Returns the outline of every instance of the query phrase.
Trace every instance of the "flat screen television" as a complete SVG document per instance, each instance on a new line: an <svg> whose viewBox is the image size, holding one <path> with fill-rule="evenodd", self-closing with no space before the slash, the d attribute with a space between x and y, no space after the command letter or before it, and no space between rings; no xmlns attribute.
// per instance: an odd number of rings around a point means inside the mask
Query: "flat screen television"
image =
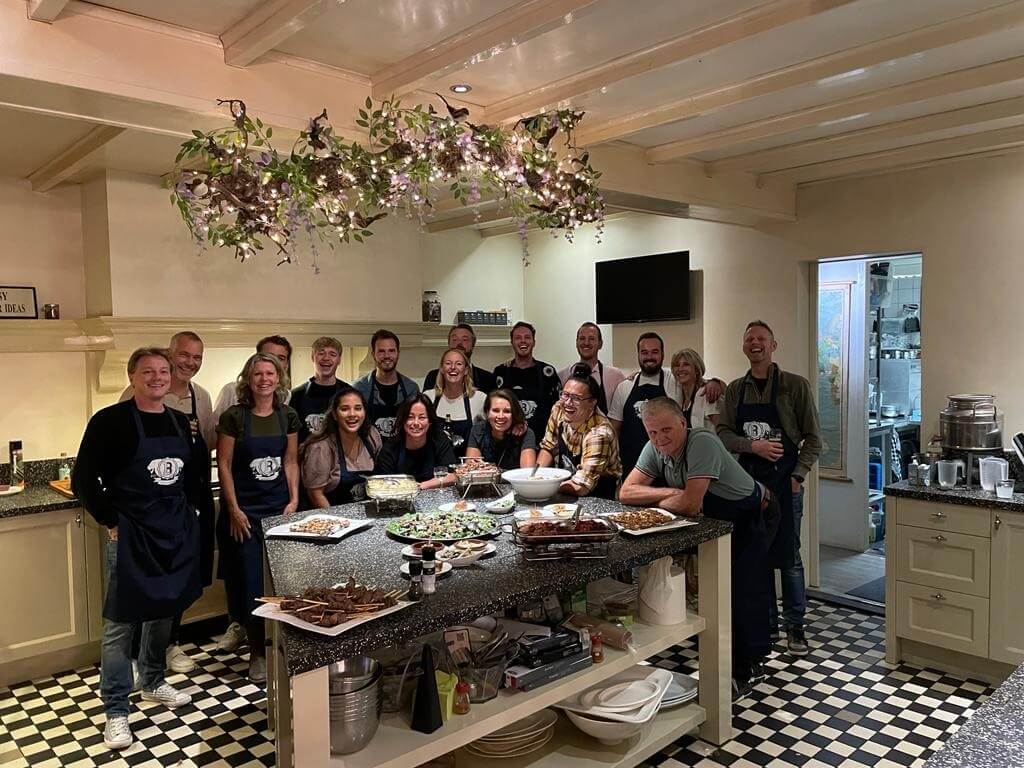
<svg viewBox="0 0 1024 768"><path fill-rule="evenodd" d="M690 305L689 250L630 258L595 262L596 321L601 324L632 323L672 320L690 320Z"/></svg>

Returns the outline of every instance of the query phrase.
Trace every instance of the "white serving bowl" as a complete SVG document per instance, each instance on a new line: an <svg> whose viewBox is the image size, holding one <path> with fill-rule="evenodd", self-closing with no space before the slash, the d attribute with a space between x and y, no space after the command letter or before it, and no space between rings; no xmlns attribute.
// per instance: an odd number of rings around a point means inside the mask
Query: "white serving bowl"
<svg viewBox="0 0 1024 768"><path fill-rule="evenodd" d="M599 719L594 719L570 710L564 710L565 714L575 726L588 735L593 737L603 744L617 744L638 734L647 726L649 721L638 723L617 722Z"/></svg>
<svg viewBox="0 0 1024 768"><path fill-rule="evenodd" d="M502 475L502 479L509 483L521 498L528 501L540 501L548 499L556 494L561 483L568 479L572 474L569 470L558 468L540 468L535 475L531 478L532 467L505 471Z"/></svg>

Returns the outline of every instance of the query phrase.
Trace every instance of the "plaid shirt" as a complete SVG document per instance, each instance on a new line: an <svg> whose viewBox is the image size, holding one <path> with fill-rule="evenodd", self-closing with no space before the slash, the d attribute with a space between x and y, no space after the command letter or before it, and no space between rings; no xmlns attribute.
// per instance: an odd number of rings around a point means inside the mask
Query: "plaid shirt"
<svg viewBox="0 0 1024 768"><path fill-rule="evenodd" d="M563 404L559 402L552 409L540 448L558 457L558 435L560 435L572 454L581 456L580 464L571 480L590 492L602 476L618 478L622 471L617 438L608 418L596 409L588 421L575 427L565 421Z"/></svg>

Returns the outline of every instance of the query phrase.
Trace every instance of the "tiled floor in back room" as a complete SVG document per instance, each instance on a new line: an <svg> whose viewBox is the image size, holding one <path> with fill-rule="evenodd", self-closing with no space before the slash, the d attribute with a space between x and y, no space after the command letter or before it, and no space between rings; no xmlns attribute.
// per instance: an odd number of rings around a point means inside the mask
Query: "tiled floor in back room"
<svg viewBox="0 0 1024 768"><path fill-rule="evenodd" d="M644 763L652 768L680 768L826 766L920 766L977 708L992 691L983 683L957 680L940 673L902 666L892 671L883 665L884 619L814 602L809 605L808 636L814 648L809 658L793 661L779 648L769 663L769 679L757 686L753 695L735 705L736 738L717 749L688 735ZM93 666L0 691L0 768L87 768L91 766L145 766L149 768L220 766L256 768L275 764L270 733L265 728L265 694L245 680L246 663L233 654L218 656L211 643L188 647L201 668L187 678L178 674L169 680L192 693L195 704L172 713L149 703L131 716L137 742L126 753L112 754L102 746L103 710L97 693L98 669ZM695 652L687 645L663 652L655 663L668 668L695 669Z"/></svg>

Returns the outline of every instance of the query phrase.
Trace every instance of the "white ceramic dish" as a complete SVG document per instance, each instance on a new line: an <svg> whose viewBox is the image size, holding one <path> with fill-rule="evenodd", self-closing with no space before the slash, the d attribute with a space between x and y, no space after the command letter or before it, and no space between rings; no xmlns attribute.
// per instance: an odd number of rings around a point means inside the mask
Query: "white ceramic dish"
<svg viewBox="0 0 1024 768"><path fill-rule="evenodd" d="M578 504L566 503L547 504L541 509L545 512L550 513L559 518L569 518L573 516L578 508Z"/></svg>
<svg viewBox="0 0 1024 768"><path fill-rule="evenodd" d="M519 720L482 738L482 739L501 738L531 732L537 732L554 726L557 721L557 713L550 708L546 708Z"/></svg>
<svg viewBox="0 0 1024 768"><path fill-rule="evenodd" d="M265 533L265 537L272 538L307 539L313 540L336 541L341 539L349 534L373 525L373 521L369 519L355 520L334 515L318 514L311 514L299 520L294 520L281 524L270 529ZM324 519L334 521L349 521L347 526L338 528L329 534L325 535L309 532L293 531L290 526L310 518Z"/></svg>
<svg viewBox="0 0 1024 768"><path fill-rule="evenodd" d="M661 693L661 687L651 679L625 681L596 692L595 703L605 709L617 711L626 711L640 708L649 701Z"/></svg>
<svg viewBox="0 0 1024 768"><path fill-rule="evenodd" d="M488 751L488 747L478 747L475 742L466 745L466 750L472 755L496 759L517 757L529 754L545 746L553 738L554 731L553 727L543 732L540 736L533 736L527 741L513 750L497 751Z"/></svg>
<svg viewBox="0 0 1024 768"><path fill-rule="evenodd" d="M448 563L455 567L464 567L469 565L479 559L496 551L496 545L492 542L488 542L483 549L472 552L468 552L463 556L456 558L441 560L439 562ZM401 553L404 557L412 559L419 559L420 556L414 550L414 545L408 545L402 549Z"/></svg>
<svg viewBox="0 0 1024 768"><path fill-rule="evenodd" d="M452 562L442 561L437 561L437 567L435 575L437 577L444 576L452 571L453 567ZM409 575L409 562L403 562L400 567L400 570L403 576L408 577Z"/></svg>
<svg viewBox="0 0 1024 768"><path fill-rule="evenodd" d="M466 501L458 501L439 505L437 509L443 512L477 512L477 506L475 503Z"/></svg>
<svg viewBox="0 0 1024 768"><path fill-rule="evenodd" d="M512 486L518 496L527 501L542 501L550 498L556 494L561 483L568 479L572 474L569 470L558 468L540 468L533 477L530 476L533 471L530 467L505 471L500 477Z"/></svg>
<svg viewBox="0 0 1024 768"><path fill-rule="evenodd" d="M9 486L4 490L0 490L0 496L8 496L15 495L21 493L25 490L25 485L12 485L14 486Z"/></svg>
<svg viewBox="0 0 1024 768"><path fill-rule="evenodd" d="M638 724L646 724L656 715L663 697L673 679L670 671L647 665L638 665L627 670L580 693L563 700L554 706L569 712L580 714L589 718L619 723ZM639 708L625 711L616 711L603 708L594 701L597 692L604 690L618 683L632 680L649 680L658 686L658 693Z"/></svg>
<svg viewBox="0 0 1024 768"><path fill-rule="evenodd" d="M698 681L689 676L678 672L672 672L673 679L661 702L660 709L669 709L689 702L698 696Z"/></svg>
<svg viewBox="0 0 1024 768"><path fill-rule="evenodd" d="M332 627L323 627L304 620L281 610L275 603L263 603L252 612L252 616L278 621L318 634L335 637L365 623L398 611L415 604L406 600L400 600L396 605L373 614L352 620L343 624Z"/></svg>
<svg viewBox="0 0 1024 768"><path fill-rule="evenodd" d="M510 493L498 499L485 503L484 507L487 512L496 513L504 513L511 512L515 507L515 498L514 493Z"/></svg>
<svg viewBox="0 0 1024 768"><path fill-rule="evenodd" d="M610 722L606 720L595 720L577 712L567 710L566 715L573 724L586 734L593 737L603 744L612 745L617 744L638 734L646 727L647 722L638 723L622 722Z"/></svg>
<svg viewBox="0 0 1024 768"><path fill-rule="evenodd" d="M666 521L664 525L638 530L631 530L620 524L619 523L620 531L624 534L636 537L675 530L695 525L699 522L696 519L677 517L662 509L654 507L650 507L645 509L656 511L660 513L664 516ZM613 517L616 513L607 513L604 517Z"/></svg>

